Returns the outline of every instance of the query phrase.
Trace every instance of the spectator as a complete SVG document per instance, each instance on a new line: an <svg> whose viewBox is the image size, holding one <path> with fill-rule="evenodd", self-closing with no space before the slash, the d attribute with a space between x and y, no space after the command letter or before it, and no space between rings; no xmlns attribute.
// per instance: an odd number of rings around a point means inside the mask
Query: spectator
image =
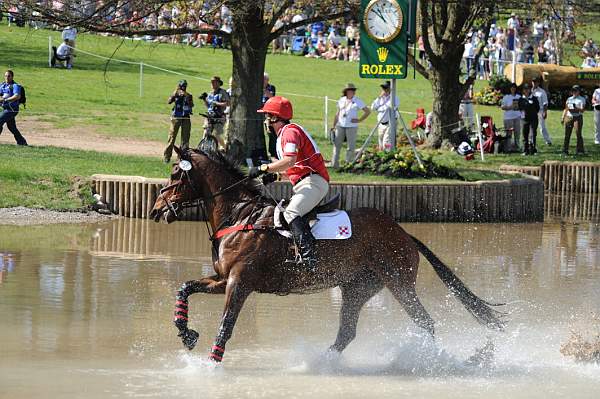
<svg viewBox="0 0 600 399"><path fill-rule="evenodd" d="M540 42L537 49L538 57L538 63L543 64L548 62L548 55L547 55L545 47L544 47L542 42Z"/></svg>
<svg viewBox="0 0 600 399"><path fill-rule="evenodd" d="M16 125L15 119L19 111L19 106L22 101L22 87L14 81L14 74L12 70L7 70L4 75L4 82L0 86L0 94L2 105L2 110L0 113L0 135L2 132L4 124L5 124L14 137L18 145L28 146L26 139L21 134Z"/></svg>
<svg viewBox="0 0 600 399"><path fill-rule="evenodd" d="M524 59L525 62L529 64L533 64L534 60L534 55L535 51L533 46L531 42L526 38L525 38L522 49L523 49Z"/></svg>
<svg viewBox="0 0 600 399"><path fill-rule="evenodd" d="M475 121L475 115L473 105L473 87L474 86L470 85L463 97L460 103L459 110L459 117L463 122L464 126L466 127L469 132L472 132Z"/></svg>
<svg viewBox="0 0 600 399"><path fill-rule="evenodd" d="M212 89L210 93L204 93L199 97L205 104L207 108L207 115L204 124L204 138L210 135L216 139L220 147L221 148L225 148L225 143L223 138L224 134L225 113L225 109L229 106L230 100L229 96L226 91L222 88L223 82L219 76L214 76L211 80L211 85Z"/></svg>
<svg viewBox="0 0 600 399"><path fill-rule="evenodd" d="M188 148L189 144L191 128L191 121L190 117L192 113L193 103L193 97L191 93L187 92L187 80L180 80L175 91L173 93L168 100L168 104L174 104L171 114L171 126L167 146L164 152L164 163L170 163L173 148L179 131L181 128L181 148Z"/></svg>
<svg viewBox="0 0 600 399"><path fill-rule="evenodd" d="M563 149L563 154L568 155L570 140L573 128L576 130L577 143L576 150L577 155L584 155L584 146L582 134L583 122L583 113L585 109L586 99L580 95L581 89L577 84L572 87L572 96L567 99L562 115L561 122L565 127L565 135Z"/></svg>
<svg viewBox="0 0 600 399"><path fill-rule="evenodd" d="M67 43L69 42L66 38L62 44L58 47L52 57L51 62L51 66L54 67L56 66L56 61L62 62L66 62L66 69L72 69L73 59L74 55L72 51L72 47Z"/></svg>
<svg viewBox="0 0 600 399"><path fill-rule="evenodd" d="M523 124L522 128L524 148L524 152L523 155L533 155L537 153L536 142L538 119L538 114L540 110L540 106L536 97L532 94L530 85L526 83L522 88L522 95L518 102L518 106L522 113Z"/></svg>
<svg viewBox="0 0 600 399"><path fill-rule="evenodd" d="M396 115L396 111L399 105L399 99L396 97L394 102L395 106L391 110L391 86L389 81L387 81L379 86L383 89L380 94L373 102L371 106L371 110L377 113L377 119L379 123L378 130L378 149L382 151L389 151L393 149L393 141L390 135L390 115Z"/></svg>
<svg viewBox="0 0 600 399"><path fill-rule="evenodd" d="M268 73L265 72L263 78L263 93L261 101L263 106L267 101L268 99L276 95L276 87L269 83L270 79ZM267 129L268 143L269 155L273 158L277 158L277 152L276 147L277 137L275 133Z"/></svg>
<svg viewBox="0 0 600 399"><path fill-rule="evenodd" d="M596 88L592 96L592 107L594 110L594 125L595 127L594 142L596 145L600 145L600 85L596 85Z"/></svg>
<svg viewBox="0 0 600 399"><path fill-rule="evenodd" d="M546 127L545 121L547 117L547 112L549 103L547 94L545 90L541 87L542 79L540 75L532 80L532 94L538 99L538 103L540 108L538 115L538 125L544 139L547 145L552 145L552 140L548 131Z"/></svg>
<svg viewBox="0 0 600 399"><path fill-rule="evenodd" d="M505 95L504 96L501 103L501 109L504 111L503 116L503 123L505 131L512 137L512 148L503 148L501 152L520 151L519 145L520 133L520 113L518 109L518 101L521 97L517 92L517 85L513 82L510 87L510 93ZM508 143L508 140L504 141Z"/></svg>
<svg viewBox="0 0 600 399"><path fill-rule="evenodd" d="M356 26L354 21L352 20L351 20L346 28L346 31L347 45L349 48L354 46L357 44L359 35L359 30Z"/></svg>
<svg viewBox="0 0 600 399"><path fill-rule="evenodd" d="M537 46L543 37L544 33L544 26L542 22L541 23L539 19L534 22L533 27L533 33L532 37L534 42L534 45Z"/></svg>
<svg viewBox="0 0 600 399"><path fill-rule="evenodd" d="M592 68L596 67L596 64L595 59L589 56L585 58L581 66L581 68Z"/></svg>
<svg viewBox="0 0 600 399"><path fill-rule="evenodd" d="M333 126L335 130L335 134L333 155L332 164L333 168L338 168L341 148L344 141L347 141L346 163L354 160L356 140L357 136L358 124L368 117L370 110L360 98L354 96L357 89L354 84L348 83L342 92L342 97L338 100L337 107L337 111L335 115ZM363 113L359 119L358 113L361 109Z"/></svg>

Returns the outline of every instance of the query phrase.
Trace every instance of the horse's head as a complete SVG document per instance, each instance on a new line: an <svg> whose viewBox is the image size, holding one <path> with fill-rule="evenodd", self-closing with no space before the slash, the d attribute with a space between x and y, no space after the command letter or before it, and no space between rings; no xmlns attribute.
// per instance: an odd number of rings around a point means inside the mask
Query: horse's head
<svg viewBox="0 0 600 399"><path fill-rule="evenodd" d="M174 148L179 157L179 161L173 165L170 177L167 184L160 192L150 213L150 217L157 223L163 218L167 223L171 223L179 219L179 212L184 209L184 204L201 198L202 193L197 181L200 177L200 169L197 162L198 160L193 158L191 152L187 151L183 151L176 147Z"/></svg>

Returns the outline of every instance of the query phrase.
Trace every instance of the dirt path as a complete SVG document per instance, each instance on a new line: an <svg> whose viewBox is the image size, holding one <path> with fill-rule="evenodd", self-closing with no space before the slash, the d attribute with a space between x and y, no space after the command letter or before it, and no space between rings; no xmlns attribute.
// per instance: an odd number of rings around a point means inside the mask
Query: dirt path
<svg viewBox="0 0 600 399"><path fill-rule="evenodd" d="M31 146L50 146L86 150L92 150L102 152L109 152L130 155L136 155L161 157L164 149L162 143L151 141L135 140L115 137L109 137L98 134L93 126L62 128L55 128L52 123L39 121L32 119L17 120L18 128ZM14 144L15 141L13 136L4 125L3 131L0 135L0 143L7 144L7 143Z"/></svg>

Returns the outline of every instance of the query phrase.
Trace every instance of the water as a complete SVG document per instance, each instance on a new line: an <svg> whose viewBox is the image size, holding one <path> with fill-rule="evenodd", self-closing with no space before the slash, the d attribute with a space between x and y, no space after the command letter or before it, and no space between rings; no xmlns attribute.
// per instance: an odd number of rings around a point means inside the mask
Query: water
<svg viewBox="0 0 600 399"><path fill-rule="evenodd" d="M600 333L592 315L600 313L600 225L591 223L567 224L405 224L406 229L429 245L481 298L506 302L510 321L506 333L494 333L479 326L456 300L452 298L425 260L421 260L417 289L423 303L436 321L436 342L425 339L386 290L372 299L362 312L357 338L339 358L324 354L337 332L340 293L336 289L305 296L252 295L245 305L221 365L216 366L206 360L223 309L223 296L193 295L190 301L190 326L202 333L195 351L184 350L171 322L175 291L182 282L210 273L208 241L203 223L180 222L167 226L139 220L122 219L98 224L18 227L0 225L0 398L223 398L242 397L397 398L401 397L468 398L596 398L600 389L600 365L578 364L558 351L573 330ZM490 341L494 345L493 358L475 365L465 361Z"/></svg>

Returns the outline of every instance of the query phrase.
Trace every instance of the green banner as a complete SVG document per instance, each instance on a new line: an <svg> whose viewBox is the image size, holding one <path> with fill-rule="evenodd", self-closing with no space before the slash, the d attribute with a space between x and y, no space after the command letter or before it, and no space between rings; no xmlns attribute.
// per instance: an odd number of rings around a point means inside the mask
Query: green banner
<svg viewBox="0 0 600 399"><path fill-rule="evenodd" d="M360 53L359 74L361 78L392 79L404 79L407 75L407 57L408 43L407 34L408 12L408 0L362 0L361 4L360 25Z"/></svg>
<svg viewBox="0 0 600 399"><path fill-rule="evenodd" d="M579 80L596 80L600 83L600 72L576 72L576 79Z"/></svg>

